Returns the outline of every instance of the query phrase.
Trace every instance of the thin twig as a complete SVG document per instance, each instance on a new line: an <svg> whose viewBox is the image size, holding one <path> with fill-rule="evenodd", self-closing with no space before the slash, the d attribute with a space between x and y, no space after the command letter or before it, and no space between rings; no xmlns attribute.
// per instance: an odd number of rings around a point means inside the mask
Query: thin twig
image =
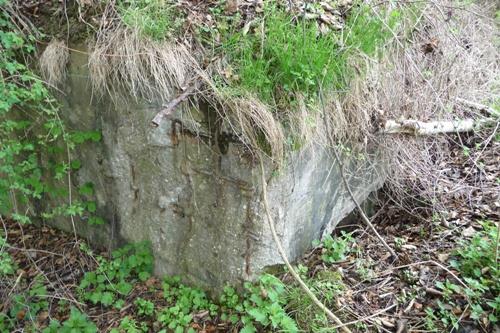
<svg viewBox="0 0 500 333"><path fill-rule="evenodd" d="M444 270L453 277L456 281L460 283L463 287L468 288L468 286L455 274L450 270L441 264L433 260L425 260L427 261L422 261L400 266L394 267L385 271L378 275L380 276L378 277L390 274L394 271L397 270L404 268L421 265L426 264L432 264Z"/></svg>
<svg viewBox="0 0 500 333"><path fill-rule="evenodd" d="M310 298L316 306L320 308L329 318L339 325L342 331L347 333L351 333L351 332L333 312L326 307L315 295L304 282L297 273L292 266L288 260L275 229L274 221L271 215L269 206L267 198L267 184L265 176L265 171L263 161L263 157L260 155L261 181L262 179L262 198L264 205L265 211L267 218L271 231L272 236L276 244L279 253L284 262L294 279L298 282L300 286L304 291Z"/></svg>
<svg viewBox="0 0 500 333"><path fill-rule="evenodd" d="M398 304L396 303L371 315L361 318L357 320L346 323L332 327L331 329L335 329L342 328L345 326L353 325L358 323L363 322L375 317L379 316L379 315L388 311L397 306Z"/></svg>

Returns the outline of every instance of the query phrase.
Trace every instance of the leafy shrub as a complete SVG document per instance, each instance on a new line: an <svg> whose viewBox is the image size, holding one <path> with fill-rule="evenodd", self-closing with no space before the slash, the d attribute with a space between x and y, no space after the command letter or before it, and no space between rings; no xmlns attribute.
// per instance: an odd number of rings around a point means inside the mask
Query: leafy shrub
<svg viewBox="0 0 500 333"><path fill-rule="evenodd" d="M89 141L100 141L100 133L94 131L73 133L66 130L58 114L59 106L46 86L20 59L25 59L33 53L35 36L25 34L16 27L8 13L3 7L9 5L4 1L0 1L0 82L0 214L11 217L19 222L28 223L34 213L32 207L33 203L45 197L59 198L67 195L67 175L81 167L79 160L71 159L71 153L77 145ZM96 209L95 202L80 202L74 197L72 202L49 208L47 212L42 212L42 217L51 218L57 215L87 217L91 223L100 224L104 221L94 215ZM45 165L40 165L39 156L45 156L48 161Z"/></svg>

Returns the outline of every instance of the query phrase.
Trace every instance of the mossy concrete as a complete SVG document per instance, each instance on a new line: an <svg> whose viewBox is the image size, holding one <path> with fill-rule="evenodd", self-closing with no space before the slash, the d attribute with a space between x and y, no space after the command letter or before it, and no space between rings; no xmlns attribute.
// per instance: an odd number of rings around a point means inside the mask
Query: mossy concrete
<svg viewBox="0 0 500 333"><path fill-rule="evenodd" d="M85 144L76 151L82 163L81 169L73 175L74 187L90 181L94 184L98 213L107 220L107 225L94 228L85 227L85 221L78 221L78 231L98 244L114 246L124 242L150 241L154 252L156 273L160 275L182 275L188 282L216 291L227 283L236 284L255 278L267 267L283 264L269 231L263 208L261 196L260 171L245 146L227 136L222 149L204 112L179 108L170 119L165 119L158 128L151 127L150 121L162 106L157 103L137 102L127 98L113 103L92 93L89 81L86 55L72 52L68 78L63 98L63 117L70 128L82 130L101 130L102 142ZM296 152L287 158L287 163L278 171L268 170L268 196L278 233L290 259L299 258L311 245L312 241L331 231L339 221L351 212L354 205L342 186L338 168L328 150L319 146ZM382 181L375 168L366 168L351 181L360 202L381 185ZM67 222L62 227L70 228Z"/></svg>

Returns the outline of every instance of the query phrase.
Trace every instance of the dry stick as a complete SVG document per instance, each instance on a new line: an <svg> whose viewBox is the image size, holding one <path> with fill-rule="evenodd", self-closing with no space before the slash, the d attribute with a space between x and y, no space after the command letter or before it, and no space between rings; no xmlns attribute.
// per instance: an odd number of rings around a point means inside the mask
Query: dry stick
<svg viewBox="0 0 500 333"><path fill-rule="evenodd" d="M413 119L397 120L389 120L385 123L383 128L380 133L383 134L408 134L418 136L435 135L440 134L466 132L475 131L491 125L498 124L498 120L491 118L478 119L466 118L459 120L452 120L430 121L426 122Z"/></svg>
<svg viewBox="0 0 500 333"><path fill-rule="evenodd" d="M353 321L340 325L335 326L330 329L336 329L344 327L344 326L356 324L360 322L363 322L375 317L379 316L379 315L388 311L397 306L398 304L396 303L371 315L361 318L357 320Z"/></svg>
<svg viewBox="0 0 500 333"><path fill-rule="evenodd" d="M344 166L342 162L336 149L333 149L336 161L338 163L343 183L362 218L364 222L373 232L391 254L392 256L396 258L398 257L394 250L390 247L382 237L377 231L366 215L356 199L348 183L345 175Z"/></svg>
<svg viewBox="0 0 500 333"><path fill-rule="evenodd" d="M352 332L342 323L340 319L321 302L309 288L300 277L291 265L287 258L287 257L276 232L273 218L272 218L267 198L267 184L265 176L265 171L263 161L263 157L261 156L259 157L260 163L262 182L262 195L265 211L271 231L272 236L276 244L279 253L284 262L292 276L299 284L304 291L310 298L313 302L316 305L332 320L339 325L343 332L348 333Z"/></svg>
<svg viewBox="0 0 500 333"><path fill-rule="evenodd" d="M197 83L194 83L184 90L184 92L179 95L167 104L166 107L156 114L152 121L152 125L155 127L159 126L163 118L171 114L177 106L179 104L189 97L190 93L191 95L197 87Z"/></svg>

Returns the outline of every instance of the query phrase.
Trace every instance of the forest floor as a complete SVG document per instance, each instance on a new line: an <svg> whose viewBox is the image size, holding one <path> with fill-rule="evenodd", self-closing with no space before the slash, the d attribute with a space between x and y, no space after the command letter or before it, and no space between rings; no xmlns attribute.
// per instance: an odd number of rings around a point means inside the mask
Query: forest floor
<svg viewBox="0 0 500 333"><path fill-rule="evenodd" d="M387 194L381 191L378 211L372 222L384 238L398 253L397 260L391 257L373 234L361 224L342 225L334 236L305 255L298 265L299 271L324 302L333 308L344 322L351 322L350 329L357 332L500 332L494 323L498 316L499 296L491 293L498 292L498 241L494 222L500 221L498 191L485 193L482 189L487 182L489 188L498 188L500 177L499 140L490 140L488 147L476 147L473 137L464 143L468 148L456 145L452 152L453 159L443 166L445 181L454 182L458 179L478 189L472 197L447 196L442 206L448 211L440 214L407 212L395 204ZM0 276L2 304L0 310L10 314L11 327L0 320L0 330L20 332L31 330L26 327L46 328L51 318L62 322L70 316L70 306L77 308L95 323L100 332L106 332L121 325L123 317L131 319L116 332L158 332L161 326L151 313L172 305L172 300L165 296L165 287L159 279L150 277L134 283L123 303L118 308L103 306L104 301L93 304L89 301L83 301L79 286L85 273L97 270L102 263L101 257L108 258L109 254L90 251L83 240L46 226L22 225L9 221L3 221L7 250L14 260L15 274L10 280ZM322 331L316 326L331 327L304 296L296 294L288 299L287 312L304 332ZM198 332L239 332L241 325L211 314L207 309L199 309L190 315L187 326ZM14 302L38 305L40 311L33 311L21 306L16 308ZM288 273L279 276L286 286L295 284ZM29 290L29 294L20 300L12 296ZM38 288L44 294L45 302L40 301L42 295L30 291ZM493 267L488 266L488 257L493 259ZM145 301L142 305L137 302L138 298ZM152 303L155 310L146 308Z"/></svg>

